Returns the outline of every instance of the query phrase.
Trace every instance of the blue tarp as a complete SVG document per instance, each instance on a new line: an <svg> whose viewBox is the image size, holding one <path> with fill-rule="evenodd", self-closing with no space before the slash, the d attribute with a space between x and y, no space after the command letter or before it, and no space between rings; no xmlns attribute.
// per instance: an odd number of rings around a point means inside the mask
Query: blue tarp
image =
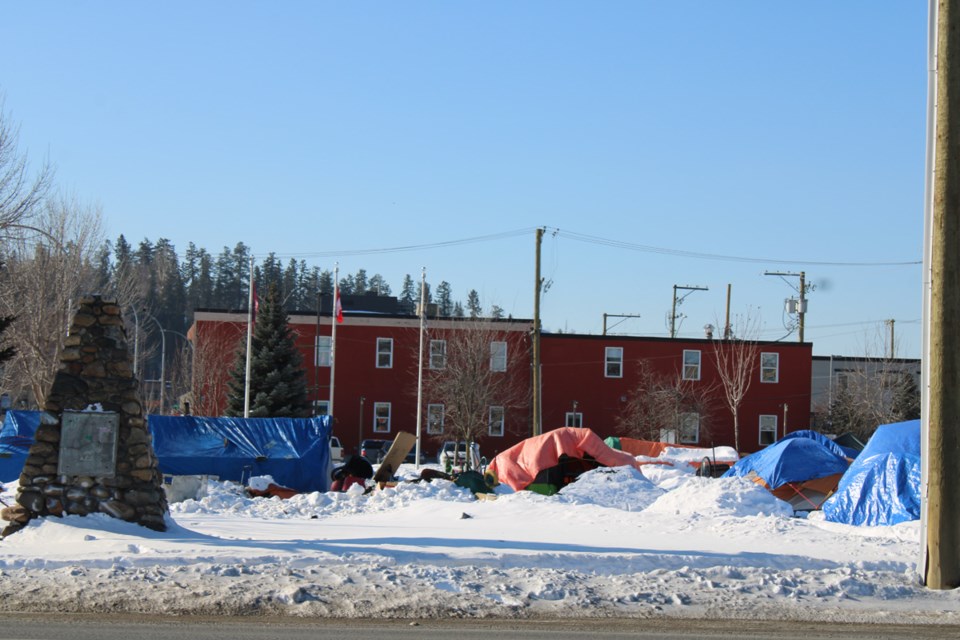
<svg viewBox="0 0 960 640"><path fill-rule="evenodd" d="M801 436L782 439L762 450L741 459L721 477L739 477L746 476L753 472L765 481L768 487L772 490L790 482L802 482L845 472L849 464L845 457L815 439Z"/></svg>
<svg viewBox="0 0 960 640"><path fill-rule="evenodd" d="M7 411L0 432L0 482L13 482L19 479L31 445L34 441L34 434L40 423L41 411Z"/></svg>
<svg viewBox="0 0 960 640"><path fill-rule="evenodd" d="M223 480L242 482L253 476L271 475L277 484L303 492L328 491L330 480L329 470L330 464L329 441L331 429L329 416L305 419L285 418L216 418L189 416L162 416L150 415L148 420L159 468L164 475L211 475Z"/></svg>
<svg viewBox="0 0 960 640"><path fill-rule="evenodd" d="M851 459L855 459L859 453L857 450L839 445L832 439L818 432L811 430L798 430L790 433L784 436L782 440L801 437L815 440L841 457L845 457Z"/></svg>
<svg viewBox="0 0 960 640"><path fill-rule="evenodd" d="M864 449L842 478L836 492L822 505L825 518L829 521L857 525L891 525L920 518L920 420L878 426Z"/></svg>

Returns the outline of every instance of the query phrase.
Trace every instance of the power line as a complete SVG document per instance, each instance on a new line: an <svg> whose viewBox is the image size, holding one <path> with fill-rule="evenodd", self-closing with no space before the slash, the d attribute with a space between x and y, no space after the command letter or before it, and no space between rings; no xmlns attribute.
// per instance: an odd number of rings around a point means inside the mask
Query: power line
<svg viewBox="0 0 960 640"><path fill-rule="evenodd" d="M557 229L556 232L562 237L581 242L633 251L707 260L772 264L786 264L828 266L857 266L864 267L887 266L906 266L921 265L923 261L883 262L848 262L804 260L790 260L778 258L758 258L696 252L645 245L610 239Z"/></svg>

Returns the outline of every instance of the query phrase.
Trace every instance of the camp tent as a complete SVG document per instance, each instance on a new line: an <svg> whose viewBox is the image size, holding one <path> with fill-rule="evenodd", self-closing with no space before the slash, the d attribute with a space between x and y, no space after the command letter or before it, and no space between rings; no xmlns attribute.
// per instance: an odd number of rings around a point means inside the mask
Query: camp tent
<svg viewBox="0 0 960 640"><path fill-rule="evenodd" d="M842 475L848 469L849 461L838 449L830 447L817 438L801 435L782 439L762 450L743 458L725 473L722 477L746 477L767 488L776 496L790 503L798 510L817 509L836 487Z"/></svg>
<svg viewBox="0 0 960 640"><path fill-rule="evenodd" d="M524 440L497 455L489 465L488 470L498 481L518 490L528 489L549 495L557 491L584 472L600 466L611 467L629 465L637 468L641 466L631 454L612 449L590 429L583 428L563 427Z"/></svg>
<svg viewBox="0 0 960 640"><path fill-rule="evenodd" d="M625 437L616 437L610 436L603 441L613 449L624 451L634 456L643 456L649 458L658 458L669 455L674 462L679 459L698 470L698 475L703 475L715 477L720 475L732 466L739 458L735 449L726 446L710 447L644 440Z"/></svg>
<svg viewBox="0 0 960 640"><path fill-rule="evenodd" d="M920 420L912 420L879 426L863 450L844 475L835 493L823 505L824 518L829 521L857 525L891 525L920 518Z"/></svg>
<svg viewBox="0 0 960 640"><path fill-rule="evenodd" d="M331 429L329 415L306 419L286 418L216 418L189 416L164 416L150 415L148 421L160 470L165 476L206 475L242 483L255 476L271 475L277 484L300 492L325 491L329 488L330 474L329 438Z"/></svg>
<svg viewBox="0 0 960 640"><path fill-rule="evenodd" d="M37 411L7 411L0 432L0 482L12 482L17 480L21 474L25 461L29 454L29 450L34 441L34 434L40 423L41 412Z"/></svg>

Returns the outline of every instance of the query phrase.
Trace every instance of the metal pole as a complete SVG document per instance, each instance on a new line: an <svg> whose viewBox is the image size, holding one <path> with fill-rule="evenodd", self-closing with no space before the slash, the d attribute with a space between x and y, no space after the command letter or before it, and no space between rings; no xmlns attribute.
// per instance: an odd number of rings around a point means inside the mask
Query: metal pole
<svg viewBox="0 0 960 640"><path fill-rule="evenodd" d="M254 298L253 291L254 287L253 272L254 259L251 255L249 270L248 301L248 316L246 346L245 379L244 402L244 418L249 418L250 410L250 405L252 349L253 318Z"/></svg>
<svg viewBox="0 0 960 640"><path fill-rule="evenodd" d="M164 415L165 393L165 332L157 319L152 316L148 316L157 326L161 336L161 363L160 382L159 405L159 415Z"/></svg>
<svg viewBox="0 0 960 640"><path fill-rule="evenodd" d="M334 394L336 355L336 339L338 319L337 316L337 300L339 296L339 285L338 281L339 267L339 263L335 263L334 280L334 287L331 314L331 344L330 383L328 411L332 421L334 414Z"/></svg>
<svg viewBox="0 0 960 640"><path fill-rule="evenodd" d="M799 330L798 335L800 343L804 342L805 314L806 303L805 294L806 290L805 277L805 272L801 271L799 275L800 281L800 287L799 296L800 306L798 314L798 326Z"/></svg>
<svg viewBox="0 0 960 640"><path fill-rule="evenodd" d="M423 387L423 374L425 314L425 266L422 271L419 312L419 336L418 359L418 374L416 427L415 466L416 470L420 468L421 450L421 435L422 413Z"/></svg>

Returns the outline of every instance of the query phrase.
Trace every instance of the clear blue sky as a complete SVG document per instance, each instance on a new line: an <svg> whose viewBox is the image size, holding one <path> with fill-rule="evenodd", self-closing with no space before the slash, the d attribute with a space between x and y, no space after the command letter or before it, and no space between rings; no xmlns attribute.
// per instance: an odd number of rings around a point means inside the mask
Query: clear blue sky
<svg viewBox="0 0 960 640"><path fill-rule="evenodd" d="M259 258L272 251L343 272L380 272L397 292L404 276L425 267L432 287L447 279L460 301L475 287L485 307L496 303L518 318L533 316L534 227L551 227L543 246L543 275L553 283L542 299L545 329L601 333L604 314L641 314L612 330L666 336L674 285L703 286L681 304L680 335L701 337L703 324L723 322L727 284L732 284L732 313L760 316L767 340L785 336L782 308L799 279L763 276L765 270L804 272L817 287L809 296L806 337L816 354L879 355L883 320L894 319L901 357L920 353L921 267L913 266L846 266L838 263L912 262L922 260L926 74L926 2L562 2L553 0L472 2L4 2L0 32L0 86L9 116L21 125L21 147L36 161L49 156L61 187L102 208L110 239L170 239L181 254L190 240L214 253L243 240ZM350 251L426 244L498 234L498 239L439 248L358 255ZM578 241L574 233L635 245L634 250Z"/></svg>

